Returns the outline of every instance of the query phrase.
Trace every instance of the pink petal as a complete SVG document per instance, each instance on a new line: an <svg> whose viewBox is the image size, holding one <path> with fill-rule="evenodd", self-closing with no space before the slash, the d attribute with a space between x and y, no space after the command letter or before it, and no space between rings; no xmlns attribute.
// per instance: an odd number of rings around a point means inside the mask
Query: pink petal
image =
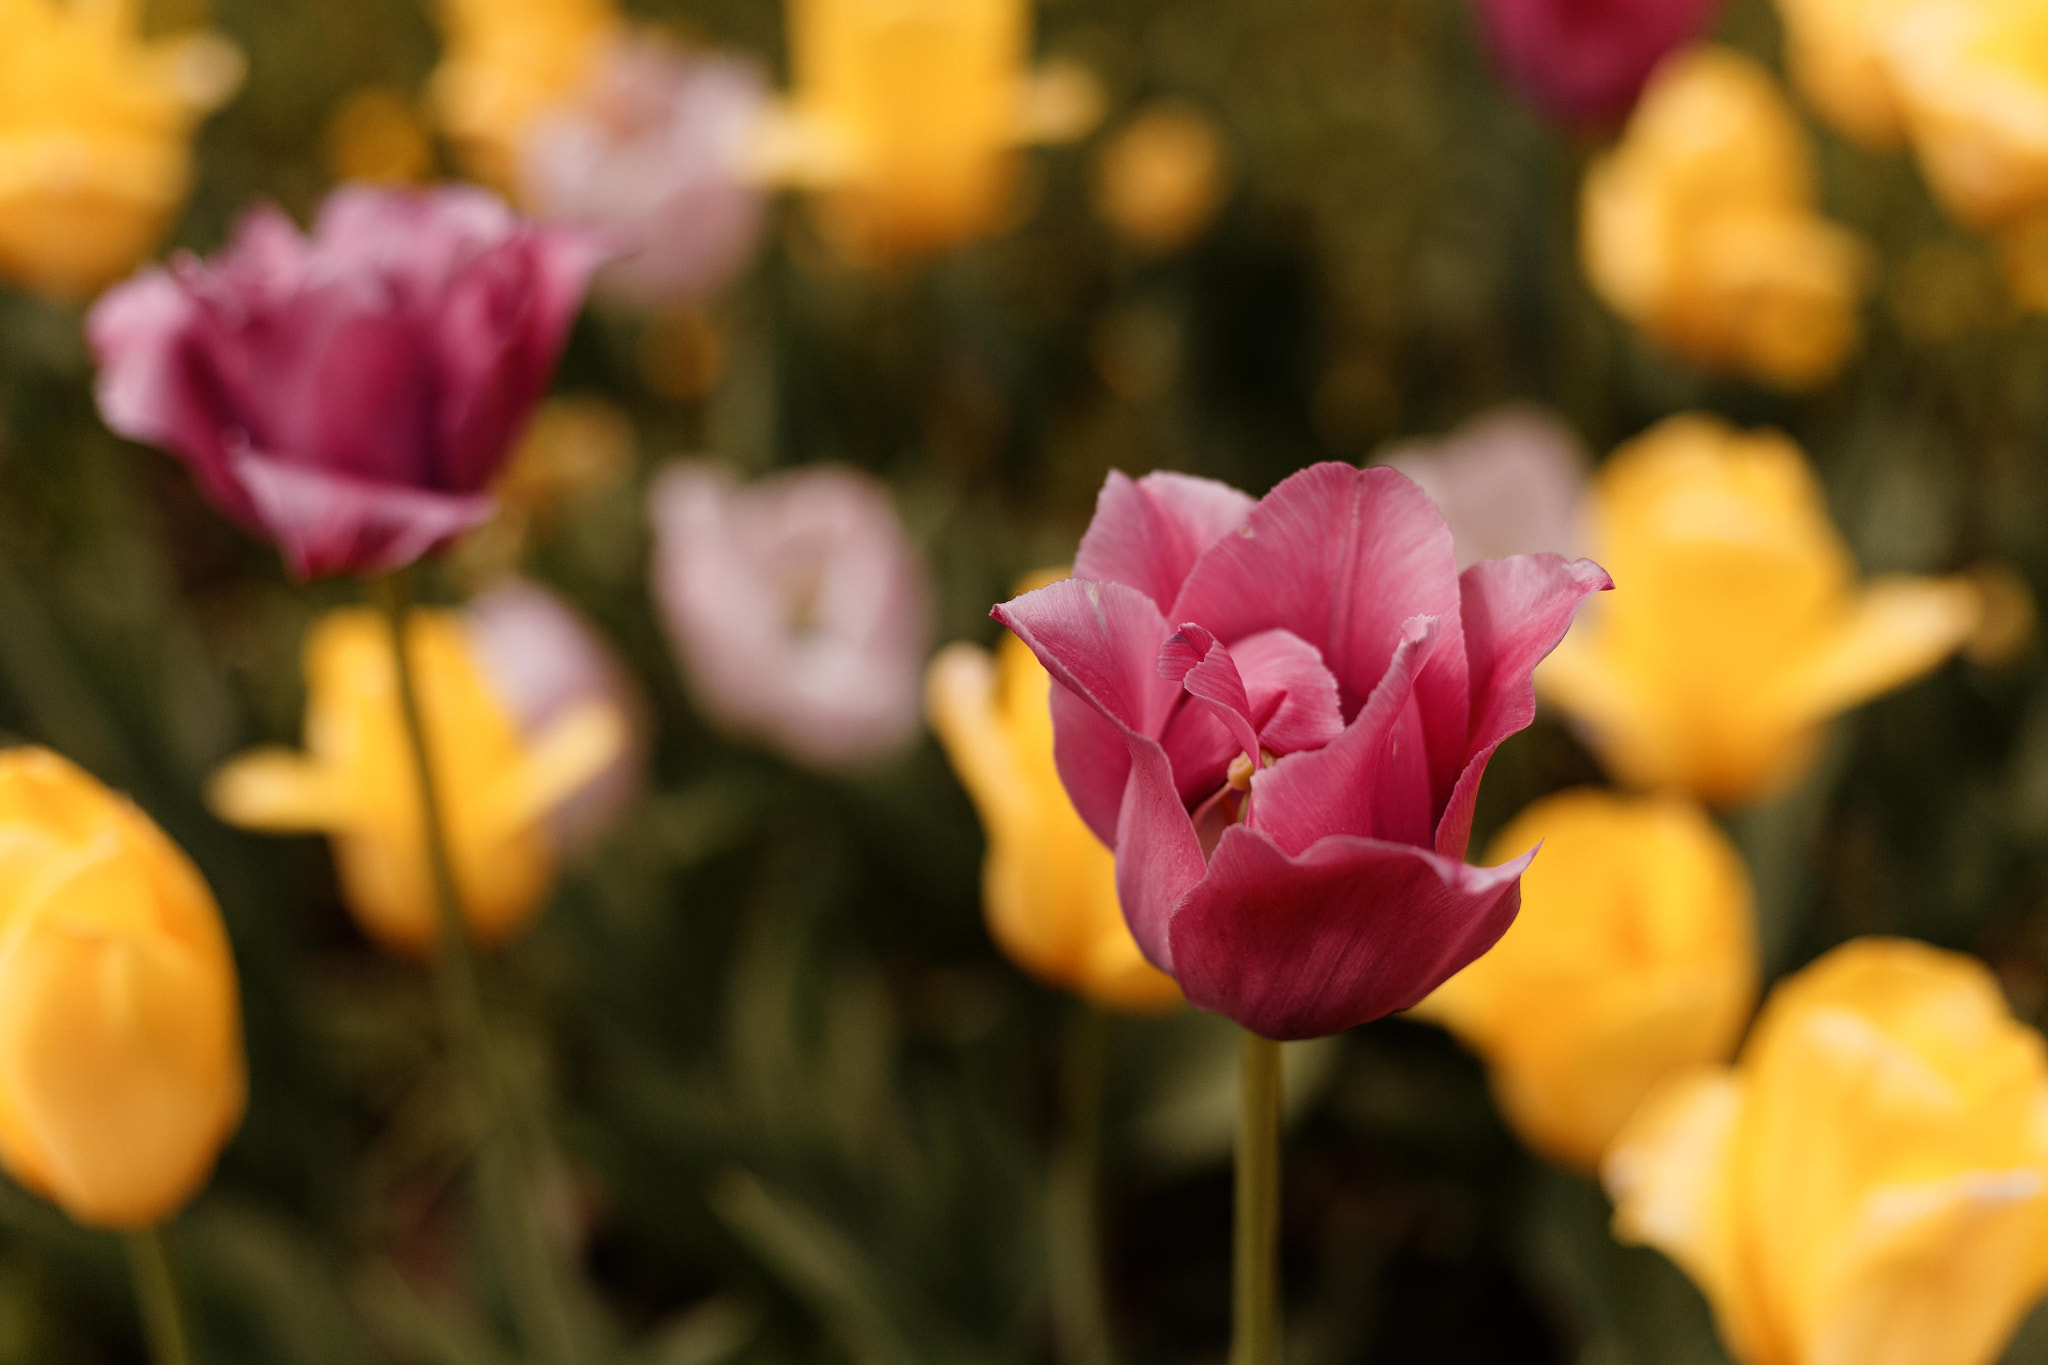
<svg viewBox="0 0 2048 1365"><path fill-rule="evenodd" d="M1268 1038L1297 1039L1331 1035L1413 1005L1493 945L1511 924L1519 907L1519 878L1534 852L1501 867L1481 869L1416 848L1347 836L1328 838L1292 858L1259 832L1240 825L1226 831L1206 874L1171 919L1170 944L1174 973L1191 1004L1227 1016Z"/></svg>
<svg viewBox="0 0 2048 1365"><path fill-rule="evenodd" d="M1466 762L1437 827L1435 845L1439 855L1461 859L1466 851L1478 788L1486 764L1501 742L1533 721L1536 707L1532 678L1535 666L1561 642L1583 600L1593 592L1611 590L1614 584L1606 572L1590 560L1569 561L1554 553L1479 562L1461 576L1466 648L1474 712Z"/></svg>
<svg viewBox="0 0 2048 1365"><path fill-rule="evenodd" d="M1250 718L1251 702L1229 650L1198 626L1183 626L1161 649L1159 670L1162 677L1179 683L1191 697L1205 704L1211 714L1224 725L1238 751L1257 763L1260 751L1258 736Z"/></svg>
<svg viewBox="0 0 2048 1365"><path fill-rule="evenodd" d="M1253 778L1252 824L1283 852L1298 855L1329 835L1344 835L1426 845L1434 819L1427 768L1422 765L1415 685L1419 672L1441 639L1441 623L1430 617L1412 618L1382 680L1358 716L1335 741L1318 750L1289 757ZM1392 752L1405 740L1408 753Z"/></svg>
<svg viewBox="0 0 2048 1365"><path fill-rule="evenodd" d="M1116 881L1126 923L1147 960L1170 975L1174 970L1172 927L1176 913L1206 874L1204 855L1192 821L1176 790L1166 753L1156 741L1126 733L1131 772L1122 801L1114 844Z"/></svg>
<svg viewBox="0 0 2048 1365"><path fill-rule="evenodd" d="M1249 693L1252 717L1263 749L1278 756L1319 747L1335 739L1344 730L1337 683L1314 646L1287 630L1272 630L1239 640L1231 648L1231 655Z"/></svg>
<svg viewBox="0 0 2048 1365"><path fill-rule="evenodd" d="M1168 618L1199 622L1228 642L1274 628L1287 629L1316 647L1338 682L1344 713L1353 716L1384 675L1410 617L1440 617L1447 644L1424 664L1417 686L1434 785L1447 796L1465 760L1468 722L1463 652L1448 643L1460 639L1458 578L1450 533L1429 497L1398 471L1327 463L1306 468L1281 483L1255 507L1241 530L1213 544L1190 572Z"/></svg>
<svg viewBox="0 0 2048 1365"><path fill-rule="evenodd" d="M1154 472L1135 482L1117 470L1111 472L1099 496L1096 510L1077 554L1074 571L1076 578L1127 584L1150 597L1163 613L1172 604L1192 566L1210 545L1242 525L1255 504L1246 494L1219 482L1170 472Z"/></svg>
<svg viewBox="0 0 2048 1365"><path fill-rule="evenodd" d="M1086 824L1114 847L1123 791L1130 772L1126 735L1158 735L1181 689L1157 673L1158 650L1170 631L1152 601L1134 587L1067 578L993 608L992 615L1019 636L1064 688L1085 704L1086 710L1110 724L1073 723L1079 707L1060 705L1060 691L1054 692L1055 756L1063 780Z"/></svg>
<svg viewBox="0 0 2048 1365"><path fill-rule="evenodd" d="M486 495L457 495L370 482L246 453L235 461L234 473L255 509L257 518L279 546L293 575L302 581L341 572L368 576L399 568L491 518L495 501Z"/></svg>

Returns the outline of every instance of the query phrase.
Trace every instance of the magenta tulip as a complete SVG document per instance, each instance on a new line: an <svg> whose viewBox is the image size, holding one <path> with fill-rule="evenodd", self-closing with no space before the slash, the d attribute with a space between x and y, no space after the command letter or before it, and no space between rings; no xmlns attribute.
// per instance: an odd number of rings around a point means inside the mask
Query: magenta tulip
<svg viewBox="0 0 2048 1365"><path fill-rule="evenodd" d="M996 607L994 614L1032 649L1060 685L1051 698L1061 778L1085 822L1114 849L1123 911L1146 958L1175 977L1190 1001L1276 1040L1328 1035L1412 1005L1498 940L1518 911L1520 875L1533 853L1488 870L1463 862L1479 780L1495 748L1534 717L1533 668L1562 638L1583 598L1613 585L1598 566L1548 553L1481 562L1459 573L1448 529L1427 496L1398 471L1322 463L1288 478L1260 502L1219 483L1173 474L1109 478L1077 557L1075 576Z"/></svg>
<svg viewBox="0 0 2048 1365"><path fill-rule="evenodd" d="M346 188L327 200L310 240L273 208L246 214L230 247L206 262L186 255L110 290L91 311L87 330L99 361L98 402L107 425L126 437L170 449L186 463L209 498L244 525L276 542L297 576L383 572L405 565L487 518L493 505L486 491L547 385L602 248L584 231L530 226L484 191L465 188L410 191Z"/></svg>
<svg viewBox="0 0 2048 1365"><path fill-rule="evenodd" d="M1597 125L1619 119L1631 109L1657 63L1703 29L1720 0L1476 0L1488 43L1503 74L1526 98L1557 120L1576 126Z"/></svg>

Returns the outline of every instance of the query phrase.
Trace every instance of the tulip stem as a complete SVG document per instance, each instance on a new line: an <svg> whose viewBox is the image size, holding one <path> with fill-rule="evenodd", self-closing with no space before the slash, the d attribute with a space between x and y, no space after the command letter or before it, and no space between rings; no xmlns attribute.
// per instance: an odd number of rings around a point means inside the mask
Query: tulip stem
<svg viewBox="0 0 2048 1365"><path fill-rule="evenodd" d="M1061 1076L1061 1127L1054 1154L1049 1193L1048 1226L1049 1271L1053 1325L1061 1359L1069 1365L1111 1365L1112 1350L1103 1292L1099 1216L1102 1117L1109 1021L1100 1010L1079 999L1072 1006L1063 1042Z"/></svg>
<svg viewBox="0 0 2048 1365"><path fill-rule="evenodd" d="M192 1365L193 1359L182 1300L162 1228L154 1226L126 1232L124 1241L153 1365Z"/></svg>
<svg viewBox="0 0 2048 1365"><path fill-rule="evenodd" d="M411 571L403 568L380 580L380 594L394 651L398 695L420 801L423 830L438 914L438 951L434 962L437 1000L477 1155L476 1182L479 1214L522 1338L546 1360L558 1365L577 1365L575 1338L538 1203L534 1165L507 1116L507 1100L495 1066L481 991L479 966L464 921L442 803L433 771L412 655L405 646L406 624L414 607Z"/></svg>
<svg viewBox="0 0 2048 1365"><path fill-rule="evenodd" d="M1240 1117L1236 1152L1233 1299L1233 1327L1229 1365L1278 1365L1280 1332L1278 1258L1282 1068L1282 1045L1246 1030L1243 1035L1240 1077Z"/></svg>

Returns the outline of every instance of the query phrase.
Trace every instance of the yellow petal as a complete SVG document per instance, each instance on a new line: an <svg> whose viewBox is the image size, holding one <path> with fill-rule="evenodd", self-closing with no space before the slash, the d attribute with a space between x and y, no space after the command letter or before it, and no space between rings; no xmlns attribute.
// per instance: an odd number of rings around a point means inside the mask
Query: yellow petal
<svg viewBox="0 0 2048 1365"><path fill-rule="evenodd" d="M495 820L513 828L537 822L597 776L621 754L627 742L626 721L615 706L594 699L574 707L537 736L513 768L486 797L486 821Z"/></svg>
<svg viewBox="0 0 2048 1365"><path fill-rule="evenodd" d="M1976 629L1983 610L1982 593L1965 579L1938 580L1898 576L1873 580L1846 615L1772 686L1773 700L1794 723L1812 723L1868 700L1931 671L1965 642Z"/></svg>
<svg viewBox="0 0 2048 1365"><path fill-rule="evenodd" d="M1703 1289L1736 1356L1748 1365L1792 1365L1769 1346L1757 1301L1742 1266L1731 1195L1731 1148L1743 1107L1742 1087L1733 1073L1724 1068L1704 1068L1670 1080L1646 1101L1616 1140L1602 1166L1603 1181L1615 1204L1614 1235L1624 1242L1653 1246L1668 1255Z"/></svg>
<svg viewBox="0 0 2048 1365"><path fill-rule="evenodd" d="M259 748L230 761L212 775L206 790L206 804L219 819L244 828L280 832L324 831L342 826L348 818L348 802L323 765L294 751L279 747Z"/></svg>

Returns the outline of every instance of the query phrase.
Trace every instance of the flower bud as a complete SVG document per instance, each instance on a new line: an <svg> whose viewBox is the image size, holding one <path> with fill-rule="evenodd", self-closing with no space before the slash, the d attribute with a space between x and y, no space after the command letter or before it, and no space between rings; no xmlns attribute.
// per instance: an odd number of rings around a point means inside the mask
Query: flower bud
<svg viewBox="0 0 2048 1365"><path fill-rule="evenodd" d="M306 642L306 753L264 748L236 759L214 776L208 799L221 818L250 829L326 832L332 842L345 899L364 930L389 951L422 956L436 950L439 917L413 760L400 703L388 623L375 611L344 608L317 622ZM567 706L532 737L522 732L512 698L492 682L475 635L453 612L417 611L408 619L407 638L450 856L467 926L476 941L493 946L523 930L538 912L554 881L557 845L548 823L560 806L604 772L625 745L625 721L616 706L595 697Z"/></svg>
<svg viewBox="0 0 2048 1365"><path fill-rule="evenodd" d="M110 1228L144 1228L169 1218L202 1187L244 1112L246 1082L235 968L216 904L196 868L143 813L47 749L23 748L0 753L0 927L8 945L0 960L0 1162L15 1179L50 1198L81 1223Z"/></svg>
<svg viewBox="0 0 2048 1365"><path fill-rule="evenodd" d="M1672 1073L1730 1056L1756 1000L1758 974L1751 887L1738 853L1703 811L1680 796L1623 797L1588 788L1551 797L1526 810L1493 841L1486 862L1499 863L1538 843L1542 850L1523 877L1521 912L1499 944L1424 1000L1417 1013L1447 1026L1485 1059L1504 1113L1533 1148L1562 1163L1589 1172L1647 1092Z"/></svg>
<svg viewBox="0 0 2048 1365"><path fill-rule="evenodd" d="M994 655L968 644L951 645L934 659L927 675L927 706L932 725L981 817L988 841L983 881L985 910L991 933L1005 953L1038 979L1109 1008L1143 1014L1178 1003L1181 994L1171 978L1145 961L1123 918L1117 893L1113 855L1082 822L1062 786L1054 761L1050 676L1020 640L1006 636ZM1066 576L1062 570L1036 576L1019 585L1019 593Z"/></svg>
<svg viewBox="0 0 2048 1365"><path fill-rule="evenodd" d="M1776 987L1735 1067L1704 1068L1667 1081L1626 1126L1603 1164L1619 1238L1660 1248L1693 1278L1711 1302L1724 1340L1738 1365L1801 1365L1877 1361L1898 1365L1990 1365L2048 1282L2048 1070L2041 1035L2013 1019L1992 975L1975 960L1902 940L1864 939L1842 946Z"/></svg>

